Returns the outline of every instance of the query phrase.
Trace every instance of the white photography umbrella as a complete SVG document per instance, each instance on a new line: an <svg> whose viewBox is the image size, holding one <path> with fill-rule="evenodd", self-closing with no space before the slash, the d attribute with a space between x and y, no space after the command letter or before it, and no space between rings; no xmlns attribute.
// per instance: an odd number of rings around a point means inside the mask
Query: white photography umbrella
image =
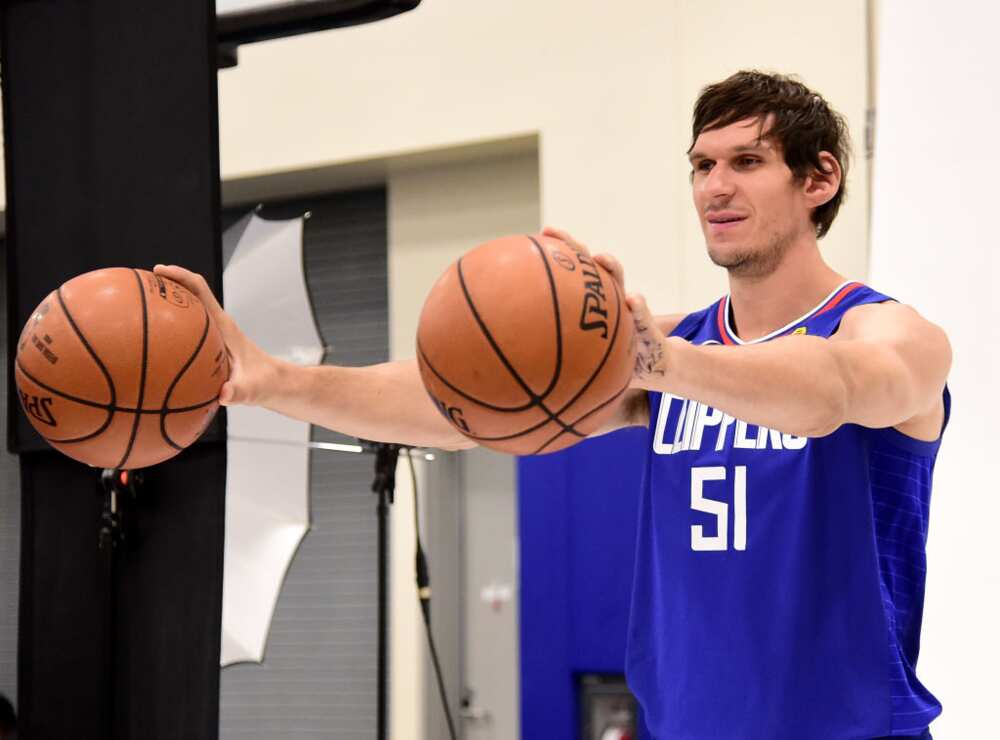
<svg viewBox="0 0 1000 740"><path fill-rule="evenodd" d="M309 525L308 480L310 425L258 408L237 406L228 408L228 446L221 666L242 662L262 662L273 612L289 565ZM251 213L227 230L223 238L224 255L230 255L223 274L225 307L246 334L271 354L302 365L320 364L324 353L307 290L303 268L302 244L303 220L266 221Z"/></svg>

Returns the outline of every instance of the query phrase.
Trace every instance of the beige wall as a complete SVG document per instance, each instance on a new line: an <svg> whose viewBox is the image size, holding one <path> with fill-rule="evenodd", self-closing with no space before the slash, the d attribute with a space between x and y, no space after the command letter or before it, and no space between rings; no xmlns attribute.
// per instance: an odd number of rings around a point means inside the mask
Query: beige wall
<svg viewBox="0 0 1000 740"><path fill-rule="evenodd" d="M415 339L420 310L429 287L449 265L471 247L501 234L534 232L539 229L539 185L537 152L531 151L501 157L491 156L451 164L401 168L391 167L388 177L390 356L398 358L414 357Z"/></svg>
<svg viewBox="0 0 1000 740"><path fill-rule="evenodd" d="M430 0L411 14L371 26L242 48L239 67L220 75L222 170L229 177L376 158L537 132L541 138L542 203L545 220L571 227L593 244L629 251L642 289L676 297L679 281L670 250L650 247L651 238L674 220L677 204L663 167L672 142L673 81L670 53L675 12L671 3L643 1L632 4L643 23L608 13L606 3L519 0L497 3Z"/></svg>
<svg viewBox="0 0 1000 740"><path fill-rule="evenodd" d="M878 81L879 111L872 228L872 275L881 290L911 305L947 332L953 359L948 381L955 402L935 467L927 546L927 581L918 677L944 705L943 715L931 725L935 738L984 738L996 735L995 667L1000 661L1000 642L995 635L1000 600L996 524L1000 519L1000 505L992 464L999 437L995 421L1000 415L996 379L1000 374L1000 309L995 298L1000 276L996 229L991 216L998 200L994 174L1000 170L1000 153L994 145L976 146L971 162L954 151L978 133L1000 129L1000 88L995 81L1000 59L995 30L1000 23L1000 5L967 1L942 8L928 3L888 0L882 4ZM942 39L954 40L945 50L937 51Z"/></svg>
<svg viewBox="0 0 1000 740"><path fill-rule="evenodd" d="M822 94L835 108L847 116L855 149L854 167L849 171L847 200L828 236L821 241L822 251L835 268L855 279L867 277L867 164L864 159L864 127L866 103L866 32L865 3L861 0L839 2L771 0L756 0L743 6L726 2L681 2L678 39L679 86L675 115L689 127L683 140L676 142L676 150L685 151L690 143L690 110L701 86L744 67L798 74L805 83ZM684 280L684 309L703 307L726 292L725 275L706 259L701 231L692 207L681 208L680 267Z"/></svg>
<svg viewBox="0 0 1000 740"><path fill-rule="evenodd" d="M630 0L618 14L598 0L507 0L501 4L476 0L427 0L414 12L379 23L241 47L239 67L219 73L221 166L227 180L378 161L392 156L537 133L540 138L542 219L569 228L597 249L617 252L626 264L632 288L648 294L655 309L670 311L697 308L724 292L724 276L708 264L689 200L685 161L691 104L700 86L747 65L798 73L847 114L860 152L863 135L866 54L864 0L760 0L742 5L723 0ZM867 231L863 166L857 166L849 179L850 199L823 248L835 266L852 276L865 277ZM7 202L0 182L0 208Z"/></svg>
<svg viewBox="0 0 1000 740"><path fill-rule="evenodd" d="M462 162L389 168L389 236L390 352L393 357L412 357L419 313L429 285L468 248L499 234L532 232L539 228L538 157L533 150L522 153L477 158ZM493 614L479 599L480 589L494 581L516 584L516 564L505 555L516 546L516 499L512 458L495 454L477 456L467 463L476 472L464 481L463 574L466 597L464 607L463 684L476 690L476 704L491 711L489 722L467 724L467 740L519 737L519 680L517 598L506 605L502 613ZM399 493L391 513L393 565L392 736L398 740L422 737L428 705L440 702L434 685L422 685L428 658L413 587L413 518L410 497ZM396 484L405 490L410 481L404 468Z"/></svg>
<svg viewBox="0 0 1000 740"><path fill-rule="evenodd" d="M700 87L745 66L798 73L847 115L860 150L863 134L866 69L864 0L834 3L817 0L758 0L744 6L722 0L631 0L625 13L611 13L604 2L514 0L498 3L428 0L414 12L382 23L241 48L239 67L220 74L222 172L231 178L365 161L535 133L539 135L542 221L566 227L597 249L617 252L627 267L631 288L648 294L655 309L673 311L700 307L725 291L724 275L704 259L703 243L689 200L686 160L691 105ZM849 177L850 199L823 248L835 266L854 277L864 277L866 258L866 182L862 159Z"/></svg>

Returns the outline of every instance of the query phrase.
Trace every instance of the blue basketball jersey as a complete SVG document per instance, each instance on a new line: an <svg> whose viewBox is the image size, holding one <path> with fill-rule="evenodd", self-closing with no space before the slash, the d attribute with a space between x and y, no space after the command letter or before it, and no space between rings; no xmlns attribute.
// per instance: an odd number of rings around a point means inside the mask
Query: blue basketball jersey
<svg viewBox="0 0 1000 740"><path fill-rule="evenodd" d="M657 740L868 740L885 736L923 736L942 707L915 675L925 582L925 551L932 472L940 441L921 442L892 429L871 429L848 423L822 439L800 437L744 422L698 402L651 392L648 452L642 492L627 658L627 680L643 707L647 726ZM846 283L803 318L755 342L742 342L731 329L728 298L685 318L672 333L696 344L742 345L794 334L830 337L846 311L858 305L892 300L859 283ZM945 390L946 421L950 401Z"/></svg>

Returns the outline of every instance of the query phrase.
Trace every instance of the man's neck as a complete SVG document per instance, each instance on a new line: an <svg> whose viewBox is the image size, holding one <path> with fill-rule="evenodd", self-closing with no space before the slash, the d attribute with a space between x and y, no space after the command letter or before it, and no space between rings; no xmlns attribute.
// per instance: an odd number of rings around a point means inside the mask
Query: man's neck
<svg viewBox="0 0 1000 740"><path fill-rule="evenodd" d="M812 238L791 246L773 272L763 277L745 277L729 275L733 328L742 341L752 341L781 328L812 310L838 286L846 280L822 260L816 240Z"/></svg>

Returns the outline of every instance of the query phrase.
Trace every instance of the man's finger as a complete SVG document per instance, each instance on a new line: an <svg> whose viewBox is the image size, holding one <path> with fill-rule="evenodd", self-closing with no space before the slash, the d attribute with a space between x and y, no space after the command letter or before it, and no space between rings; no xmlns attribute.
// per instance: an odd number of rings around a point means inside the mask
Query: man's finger
<svg viewBox="0 0 1000 740"><path fill-rule="evenodd" d="M645 299L641 294L634 293L628 295L626 301L631 311L636 322L643 322L648 325L652 320L652 316Z"/></svg>
<svg viewBox="0 0 1000 740"><path fill-rule="evenodd" d="M154 273L175 281L191 291L206 307L215 318L222 314L223 310L208 285L203 276L176 265L159 265L154 266Z"/></svg>
<svg viewBox="0 0 1000 740"><path fill-rule="evenodd" d="M611 274L613 278L618 284L620 288L624 288L625 283L624 274L624 268L616 258L609 254L599 254L594 256L594 260L602 266Z"/></svg>
<svg viewBox="0 0 1000 740"><path fill-rule="evenodd" d="M562 241L576 249L589 254L589 249L572 236L569 232L552 227L545 227L542 234L556 238Z"/></svg>
<svg viewBox="0 0 1000 740"><path fill-rule="evenodd" d="M567 232L553 227L544 227L542 234L559 239L576 250L588 255L590 254L590 249L585 245L580 242Z"/></svg>
<svg viewBox="0 0 1000 740"><path fill-rule="evenodd" d="M547 225L542 232L544 235L559 239L565 242L570 243L574 241L573 237L567 232Z"/></svg>
<svg viewBox="0 0 1000 740"><path fill-rule="evenodd" d="M226 381L220 388L218 399L219 404L223 406L231 405L233 394L233 385L230 381Z"/></svg>

